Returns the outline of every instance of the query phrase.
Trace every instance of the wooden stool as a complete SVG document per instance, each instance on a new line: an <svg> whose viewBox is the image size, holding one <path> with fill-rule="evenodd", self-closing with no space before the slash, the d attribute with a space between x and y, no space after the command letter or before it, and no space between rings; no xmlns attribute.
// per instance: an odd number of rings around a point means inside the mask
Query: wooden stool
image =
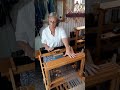
<svg viewBox="0 0 120 90"><path fill-rule="evenodd" d="M69 58L68 56L66 57L59 58L59 59L46 62L42 62L44 61L40 58L52 55L54 56L55 55L60 54L66 51L64 50L66 49L60 49L47 53L43 54L42 55L40 51L36 51L36 58L38 58L40 62L41 70L42 68L43 79L45 86L46 90L50 90L54 88L58 88L57 87L62 85L66 83L64 76L55 78L54 80L51 80L50 73L50 71L55 69L58 68L59 68L66 65L79 61L81 62L80 65L80 67L78 71L76 71L76 75L78 75L78 76L82 81L83 79L83 72L85 60L85 54L83 53L78 53L76 57L74 58ZM63 90L61 89L56 89L59 90ZM68 90L67 88L66 90Z"/></svg>
<svg viewBox="0 0 120 90"><path fill-rule="evenodd" d="M14 74L15 76L14 70L13 72L12 68L9 68L9 72L12 85L13 89L14 90L35 90L35 86L33 85L25 86L21 86L17 87L16 84Z"/></svg>
<svg viewBox="0 0 120 90"><path fill-rule="evenodd" d="M14 65L14 68L9 68L9 72L10 80L12 84L13 90L35 90L35 86L31 85L27 86L19 86L19 88L16 84L14 75L15 76L16 74L20 74L20 73L32 70L35 70L35 62L34 62L27 64L16 66L15 62L12 60L12 65Z"/></svg>
<svg viewBox="0 0 120 90"><path fill-rule="evenodd" d="M75 38L75 49L76 51L78 47L84 47L85 45L85 40L81 39L83 38L79 36L79 34L81 30L85 30L85 26L80 26L82 27L78 27L74 28L76 37Z"/></svg>

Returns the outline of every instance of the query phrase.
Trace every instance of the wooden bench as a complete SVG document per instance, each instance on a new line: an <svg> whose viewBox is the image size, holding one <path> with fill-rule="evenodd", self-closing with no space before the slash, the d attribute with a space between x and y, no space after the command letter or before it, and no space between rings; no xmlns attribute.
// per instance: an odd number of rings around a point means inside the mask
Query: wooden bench
<svg viewBox="0 0 120 90"><path fill-rule="evenodd" d="M99 68L100 68L96 74L94 75L87 76L85 81L86 85L86 87L91 87L104 82L110 80L111 80L110 84L110 88L107 90L117 90L115 88L117 87L116 82L116 81L119 77L118 71L119 69L119 65L118 65L115 63L108 63L100 65L99 64Z"/></svg>

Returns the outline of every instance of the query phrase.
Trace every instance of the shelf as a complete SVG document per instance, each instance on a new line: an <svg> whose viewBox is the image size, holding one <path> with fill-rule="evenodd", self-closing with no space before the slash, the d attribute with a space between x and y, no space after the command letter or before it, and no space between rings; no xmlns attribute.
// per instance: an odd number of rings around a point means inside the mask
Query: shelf
<svg viewBox="0 0 120 90"><path fill-rule="evenodd" d="M120 26L120 22L118 23L114 23L103 25L104 30L103 31L102 29L103 33L110 31L112 31L112 29L116 26ZM99 29L99 27L88 27L90 28L86 28L86 34L97 33L97 32Z"/></svg>
<svg viewBox="0 0 120 90"><path fill-rule="evenodd" d="M101 51L104 50L107 48L109 50L114 49L112 48L117 48L117 45L119 44L114 44L111 40L111 38L116 36L116 35L112 33L116 26L117 28L119 26L120 28L120 23L117 19L117 22L114 22L110 21L109 23L105 24L105 18L106 18L105 14L107 13L108 9L115 8L116 6L116 8L120 6L120 3L117 2L120 2L120 1L111 1L113 2L108 2L102 3L100 4L100 8L97 10L99 10L98 27L96 29L97 36L96 43L96 58L95 56L96 60L100 60L101 58L100 59L101 55ZM104 44L102 41L103 40L104 40L107 39ZM120 41L115 41L115 43L117 43ZM117 5L113 5L116 3L117 3ZM108 46L105 48L106 47L103 46Z"/></svg>
<svg viewBox="0 0 120 90"><path fill-rule="evenodd" d="M107 32L109 33L105 33L101 35L101 39L106 39L115 37L120 36L120 33L116 34L112 32Z"/></svg>

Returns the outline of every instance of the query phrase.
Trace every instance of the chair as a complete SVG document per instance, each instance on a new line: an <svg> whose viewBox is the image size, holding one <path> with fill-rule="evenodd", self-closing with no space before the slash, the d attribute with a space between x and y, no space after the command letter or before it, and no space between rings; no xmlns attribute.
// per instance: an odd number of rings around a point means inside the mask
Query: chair
<svg viewBox="0 0 120 90"><path fill-rule="evenodd" d="M78 27L74 28L76 38L75 36L75 49L77 52L77 48L84 47L85 45L85 40L81 38L86 38L83 36L79 36L79 33L83 30L85 30L85 26L80 26L82 27Z"/></svg>
<svg viewBox="0 0 120 90"><path fill-rule="evenodd" d="M26 56L26 59L25 57L21 58L21 60L17 59L15 60L12 58L11 62L13 66L14 64L14 69L13 67L9 68L9 72L10 80L12 84L13 90L35 90L35 86L33 85L23 86L17 85L16 79L15 76L20 74L21 73L32 70L35 70L35 62L33 61L29 61L29 60ZM26 62L27 62L26 60L28 59L28 61L30 63L26 63L22 64L20 63L21 61ZM24 60L23 58L24 58L25 58Z"/></svg>

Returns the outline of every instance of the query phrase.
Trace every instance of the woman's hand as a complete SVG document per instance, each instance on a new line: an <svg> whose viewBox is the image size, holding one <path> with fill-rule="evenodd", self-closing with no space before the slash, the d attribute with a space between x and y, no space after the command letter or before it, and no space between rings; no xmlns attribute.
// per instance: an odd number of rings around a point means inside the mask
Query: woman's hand
<svg viewBox="0 0 120 90"><path fill-rule="evenodd" d="M49 47L47 44L43 44L44 48L45 46L45 50L47 50L49 52L53 50L54 48Z"/></svg>
<svg viewBox="0 0 120 90"><path fill-rule="evenodd" d="M73 50L73 48L69 46L70 47L66 48L66 52L64 56L68 55L70 58L75 58L76 56L76 55Z"/></svg>
<svg viewBox="0 0 120 90"><path fill-rule="evenodd" d="M66 47L66 52L64 56L68 55L71 59L72 58L76 57L76 55L73 50L73 48L69 46L69 43L67 38L63 38L62 41L63 42L65 47Z"/></svg>
<svg viewBox="0 0 120 90"><path fill-rule="evenodd" d="M49 47L45 49L49 52L53 50L55 48L51 48Z"/></svg>

